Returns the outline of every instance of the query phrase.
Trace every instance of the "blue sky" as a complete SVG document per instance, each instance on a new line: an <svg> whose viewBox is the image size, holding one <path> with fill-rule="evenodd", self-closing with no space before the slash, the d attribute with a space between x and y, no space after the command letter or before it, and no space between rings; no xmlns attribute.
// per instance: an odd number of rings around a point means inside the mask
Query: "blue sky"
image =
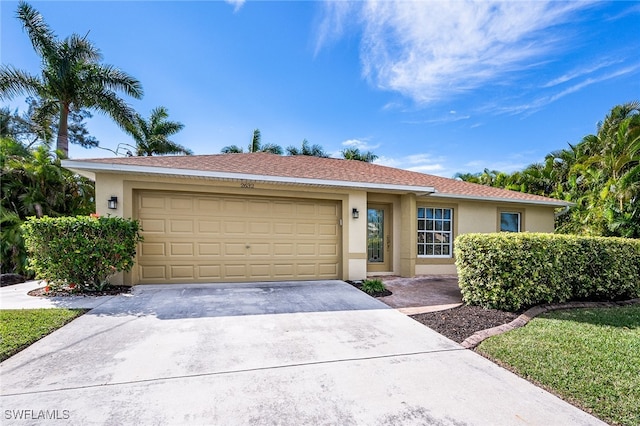
<svg viewBox="0 0 640 426"><path fill-rule="evenodd" d="M286 1L280 2L224 1L30 1L61 39L73 33L86 34L102 51L105 63L115 65L140 80L146 93L142 100L126 99L143 117L160 104L168 108L171 119L184 123L186 128L172 139L199 154L217 154L224 145L248 146L254 129L260 128L263 142L299 146L304 138L336 156L347 146L376 152L380 164L451 177L457 172L477 172L487 168L511 172L543 159L547 153L579 141L584 135L595 132L597 124L614 105L640 99L640 2L537 1L477 2L460 0L448 2ZM15 16L17 2L1 1L1 62L38 74L39 61ZM87 128L110 150L133 140L97 112ZM113 157L109 151L71 146L70 158ZM22 98L8 104L24 109Z"/></svg>

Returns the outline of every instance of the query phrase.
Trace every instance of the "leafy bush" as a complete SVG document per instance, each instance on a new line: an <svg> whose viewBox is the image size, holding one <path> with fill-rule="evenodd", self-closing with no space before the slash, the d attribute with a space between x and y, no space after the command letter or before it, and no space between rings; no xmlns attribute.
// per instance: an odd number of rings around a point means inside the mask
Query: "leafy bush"
<svg viewBox="0 0 640 426"><path fill-rule="evenodd" d="M386 288L381 280L376 278L377 279L367 279L362 282L361 290L369 294L373 294L382 292L386 290Z"/></svg>
<svg viewBox="0 0 640 426"><path fill-rule="evenodd" d="M131 270L136 252L136 245L142 238L139 233L139 225L137 221L114 217L102 217L98 218L79 216L55 218L45 217L39 219L30 217L22 226L29 255L29 262L37 277L46 281L54 288L64 286L74 286L82 291L102 290L108 284L108 278L116 272Z"/></svg>
<svg viewBox="0 0 640 426"><path fill-rule="evenodd" d="M494 233L490 234L466 234L456 237L455 252L460 287L465 303L489 308L513 311L543 303L562 302L570 300L616 300L640 296L640 241L632 239L525 233Z"/></svg>
<svg viewBox="0 0 640 426"><path fill-rule="evenodd" d="M32 272L28 270L27 255L21 230L22 223L29 216L49 216L56 217L82 215L95 211L94 183L86 178L81 177L62 167L58 153L50 152L48 144L43 144L33 149L28 148L16 140L0 137L0 184L1 192L0 215L0 273L16 273L32 277Z"/></svg>

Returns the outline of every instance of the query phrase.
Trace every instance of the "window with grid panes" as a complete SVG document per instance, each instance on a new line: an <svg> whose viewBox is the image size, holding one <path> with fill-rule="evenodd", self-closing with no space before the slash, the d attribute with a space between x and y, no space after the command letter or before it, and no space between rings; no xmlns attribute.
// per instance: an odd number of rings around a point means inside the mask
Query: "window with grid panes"
<svg viewBox="0 0 640 426"><path fill-rule="evenodd" d="M417 255L420 257L452 257L453 223L453 209L446 208L419 207L417 212L418 228L418 240Z"/></svg>

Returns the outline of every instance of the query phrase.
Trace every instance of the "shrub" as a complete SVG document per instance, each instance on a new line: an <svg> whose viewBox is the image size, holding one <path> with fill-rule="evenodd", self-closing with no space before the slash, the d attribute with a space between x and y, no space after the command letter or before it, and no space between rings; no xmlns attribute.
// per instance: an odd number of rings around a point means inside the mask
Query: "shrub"
<svg viewBox="0 0 640 426"><path fill-rule="evenodd" d="M54 218L44 217L39 219L29 218L23 225L26 246L29 253L29 263L38 278L45 280L52 287L74 286L82 291L100 290L108 285L108 278L116 272L130 271L134 263L137 243L142 239L139 233L139 225L137 221L114 217L102 217L98 218L78 216Z"/></svg>
<svg viewBox="0 0 640 426"><path fill-rule="evenodd" d="M372 294L380 293L386 290L386 288L381 280L376 278L377 279L367 279L362 282L361 290L371 295Z"/></svg>
<svg viewBox="0 0 640 426"><path fill-rule="evenodd" d="M543 303L562 302L570 300L615 300L640 296L640 241L632 239L525 233L494 233L490 234L466 234L456 237L455 252L460 287L465 303L489 308L513 311Z"/></svg>

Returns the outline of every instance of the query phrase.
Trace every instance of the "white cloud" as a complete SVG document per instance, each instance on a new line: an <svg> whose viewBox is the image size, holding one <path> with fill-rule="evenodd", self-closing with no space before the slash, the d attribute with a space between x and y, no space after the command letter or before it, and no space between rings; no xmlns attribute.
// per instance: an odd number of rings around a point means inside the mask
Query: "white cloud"
<svg viewBox="0 0 640 426"><path fill-rule="evenodd" d="M362 151L367 151L379 148L380 144L371 145L366 139L348 139L350 140L342 141L342 145L348 148L354 148L358 149Z"/></svg>
<svg viewBox="0 0 640 426"><path fill-rule="evenodd" d="M317 50L328 40L341 35L347 15L356 11L359 15L350 21L362 23L361 58L364 76L379 88L398 92L420 104L433 103L493 83L498 84L516 71L523 71L539 65L538 61L557 49L564 35L553 31L554 27L570 20L576 10L591 6L589 2L531 1L485 1L456 0L452 1L406 1L328 2L326 8L327 12L317 39ZM348 2L349 7L337 5Z"/></svg>
<svg viewBox="0 0 640 426"><path fill-rule="evenodd" d="M381 156L373 162L376 164L418 172L447 177L451 177L454 173L445 167L446 158L442 157L434 157L429 154L417 154L401 157L391 157Z"/></svg>
<svg viewBox="0 0 640 426"><path fill-rule="evenodd" d="M245 1L246 0L223 0L227 3L233 6L234 6L234 12L236 12L244 5Z"/></svg>
<svg viewBox="0 0 640 426"><path fill-rule="evenodd" d="M519 161L515 160L509 161L489 162L480 160L474 161L464 164L465 171L460 171L463 173L475 173L484 171L485 169L492 170L496 170L502 172L508 173L512 173L516 171L520 171L526 168L531 163L525 163L521 160Z"/></svg>
<svg viewBox="0 0 640 426"><path fill-rule="evenodd" d="M501 106L493 105L489 105L484 109L491 110L496 113L509 114L532 114L538 111L545 106L558 100L563 97L576 92L588 86L612 79L629 74L635 73L640 70L640 63L613 71L603 75L587 78L555 93L538 97L530 102L524 104L514 105L505 105Z"/></svg>
<svg viewBox="0 0 640 426"><path fill-rule="evenodd" d="M434 124L451 123L459 121L471 119L471 115L458 115L455 113L451 113L446 115L434 118L427 119L423 120L414 120L404 121L405 123L410 124Z"/></svg>
<svg viewBox="0 0 640 426"><path fill-rule="evenodd" d="M330 0L324 2L325 13L317 28L315 52L316 56L324 46L334 42L343 36L346 26L345 22L352 14L356 9L357 3L346 1L334 1Z"/></svg>
<svg viewBox="0 0 640 426"><path fill-rule="evenodd" d="M551 87L573 80L588 74L591 74L601 69L623 62L622 60L609 60L600 62L590 67L581 67L577 69L572 70L568 72L563 75L552 80L542 86L543 88L547 88Z"/></svg>

